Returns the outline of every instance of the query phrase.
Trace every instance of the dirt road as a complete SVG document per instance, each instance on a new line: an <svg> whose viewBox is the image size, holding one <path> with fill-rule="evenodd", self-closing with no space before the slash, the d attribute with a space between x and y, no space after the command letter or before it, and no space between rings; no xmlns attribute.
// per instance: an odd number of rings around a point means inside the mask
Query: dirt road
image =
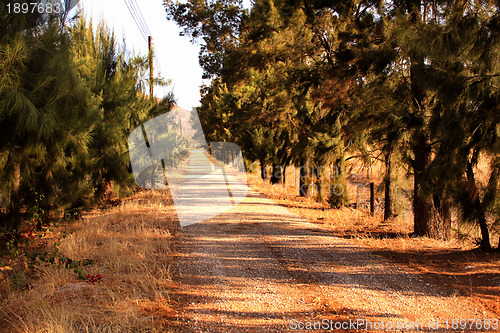
<svg viewBox="0 0 500 333"><path fill-rule="evenodd" d="M181 332L271 332L306 331L299 328L315 328L340 332L374 331L392 326L389 331L417 331L422 332L459 331L480 331L485 319L494 319L494 315L485 311L480 305L468 304L466 297L457 295L455 291L426 283L420 276L409 273L345 239L334 237L319 225L311 224L251 190L248 196L241 204L230 211L204 222L182 228L180 255L175 266L176 278L176 294L173 298L179 301L174 328ZM464 330L453 319L472 319ZM489 332L496 325L492 320ZM437 319L440 329L436 329Z"/></svg>

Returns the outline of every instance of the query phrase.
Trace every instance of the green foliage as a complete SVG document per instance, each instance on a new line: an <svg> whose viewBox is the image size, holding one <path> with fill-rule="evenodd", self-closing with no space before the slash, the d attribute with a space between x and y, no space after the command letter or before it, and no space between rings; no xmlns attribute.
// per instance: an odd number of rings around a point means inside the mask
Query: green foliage
<svg viewBox="0 0 500 333"><path fill-rule="evenodd" d="M452 204L460 209L464 220L470 220L481 229L484 249L489 247L488 232L499 227L498 164L500 130L499 105L500 16L498 3L492 1L398 2L349 1L345 2L257 0L249 13L237 8L233 2L216 1L205 3L190 1L184 5L165 1L168 17L177 22L192 39L202 39L208 47L202 50L200 61L205 67L208 76L216 75L211 85L203 90L202 106L198 109L204 129L212 141L234 141L242 147L245 158L266 165L343 164L346 153L357 154L367 165L382 156L388 169L384 182L391 187L390 162L399 170L407 170L414 182L413 197L415 234L446 239L450 229ZM481 185L475 177L480 156L486 163L488 180ZM330 199L333 208L345 205L348 198L333 195ZM345 176L333 181L345 184ZM221 43L210 44L219 38ZM213 56L217 61L206 61Z"/></svg>
<svg viewBox="0 0 500 333"><path fill-rule="evenodd" d="M205 1L191 0L185 3L176 2L169 0L164 0L163 3L167 13L167 18L174 21L184 29L180 34L182 36L189 36L193 42L201 39L200 64L204 71L203 78L207 79L221 74L227 52L238 43L238 36L241 23L246 14L242 7L242 0L227 0Z"/></svg>
<svg viewBox="0 0 500 333"><path fill-rule="evenodd" d="M90 185L95 191L94 195L98 197L104 194L107 185L112 181L129 187L132 183L131 175L128 171L127 137L131 130L140 124L140 120L145 118L154 105L147 100L138 96L139 67L128 65L123 55L119 50L113 33L109 31L103 23L98 24L95 34L91 23L87 24L83 18L70 28L73 40L72 49L79 72L87 86L91 88L93 94L98 97L96 119L93 130L89 151L91 157L88 167ZM129 62L140 63L138 59L134 59Z"/></svg>
<svg viewBox="0 0 500 333"><path fill-rule="evenodd" d="M344 166L343 159L338 159L335 165L334 172L332 173L331 182L330 196L328 198L328 202L332 208L340 208L349 205L349 199L347 191L347 181L346 176L344 170Z"/></svg>
<svg viewBox="0 0 500 333"><path fill-rule="evenodd" d="M19 31L13 26L5 26L3 43L8 53L5 62L11 65L3 66L1 76L8 79L2 81L0 88L0 121L2 166L0 176L2 180L2 193L10 193L9 209L12 219L6 226L13 229L18 225L20 208L23 203L33 201L29 188L36 188L38 193L44 193L44 199L40 204L47 213L56 206L66 204L72 200L72 196L84 190L77 179L82 176L81 167L85 162L96 110L92 105L94 101L90 92L83 83L73 65L70 53L70 37L60 26L58 20L52 19L45 24L44 29L35 29L29 33Z"/></svg>
<svg viewBox="0 0 500 333"><path fill-rule="evenodd" d="M16 287L18 289L22 289L27 287L28 285L25 275L23 271L19 271L15 269L13 271L12 278L12 282L15 288Z"/></svg>
<svg viewBox="0 0 500 333"><path fill-rule="evenodd" d="M38 263L44 263L54 265L58 267L72 270L79 278L84 280L88 278L84 271L84 268L95 263L95 261L91 259L73 260L65 256L61 253L56 244L53 249L49 252L30 252L26 254L27 259L29 259L28 265L31 266Z"/></svg>
<svg viewBox="0 0 500 333"><path fill-rule="evenodd" d="M51 218L77 213L82 207L96 202L108 195L108 188L132 187L133 182L128 154L127 137L132 130L148 119L169 110L174 98L170 95L160 102L145 96L142 90L148 61L138 56L128 56L126 50L117 43L114 34L101 22L94 31L93 25L80 18L68 26L63 17L55 16L44 18L35 15L7 14L3 2L0 11L0 203L3 208L0 212L0 224L7 240L16 239L21 220L30 220L39 229L48 224ZM158 76L153 82L162 85L169 84Z"/></svg>
<svg viewBox="0 0 500 333"><path fill-rule="evenodd" d="M16 241L15 238L11 238L11 239L5 242L5 247L6 253L10 256L14 257L19 255L20 253L20 252L16 245Z"/></svg>

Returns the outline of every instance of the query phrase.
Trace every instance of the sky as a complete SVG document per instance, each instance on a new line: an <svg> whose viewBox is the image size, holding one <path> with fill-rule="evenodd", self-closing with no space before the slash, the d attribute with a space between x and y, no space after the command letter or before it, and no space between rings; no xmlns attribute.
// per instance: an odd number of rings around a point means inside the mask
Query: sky
<svg viewBox="0 0 500 333"><path fill-rule="evenodd" d="M160 67L162 77L172 80L172 85L164 89L155 87L154 95L161 98L165 96L168 91L173 91L178 106L188 110L199 105L200 95L199 91L202 84L202 72L198 60L199 46L191 44L188 37L179 37L180 28L173 22L167 20L162 0L136 0L141 12L153 38L153 43L159 65L153 61L156 75ZM80 4L83 8L87 17L91 17L95 23L102 18L115 32L117 39L121 42L123 37L125 37L127 49L141 55L148 55L148 43L142 36L140 31L127 7L125 0L80 0Z"/></svg>

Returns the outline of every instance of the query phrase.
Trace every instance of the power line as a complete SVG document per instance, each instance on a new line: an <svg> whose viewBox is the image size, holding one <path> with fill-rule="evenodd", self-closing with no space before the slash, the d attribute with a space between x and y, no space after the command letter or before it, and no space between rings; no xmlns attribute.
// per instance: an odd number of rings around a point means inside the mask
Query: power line
<svg viewBox="0 0 500 333"><path fill-rule="evenodd" d="M142 12L139 7L136 1L137 0L131 0L131 4L134 5L135 5L136 11L139 15L140 22L141 22L146 29L146 32L149 34L147 35L151 35L151 33L147 24L146 19L145 21L143 14L142 16Z"/></svg>
<svg viewBox="0 0 500 333"><path fill-rule="evenodd" d="M133 17L137 27L142 32L143 36L143 37L152 35L140 8L136 1L137 0L125 0L127 6L129 10L129 11Z"/></svg>
<svg viewBox="0 0 500 333"><path fill-rule="evenodd" d="M129 0L139 20L139 22L148 35L148 36L152 36L152 34L147 23L145 19L136 0ZM158 67L158 71L160 72L162 71L159 59L156 52L153 51L153 55L156 62L156 67Z"/></svg>
<svg viewBox="0 0 500 333"><path fill-rule="evenodd" d="M137 21L140 26L142 30L147 36L151 36L151 33L148 26L147 25L144 20L142 14L140 10L137 6L132 0L128 0L133 12L134 12L137 19Z"/></svg>
<svg viewBox="0 0 500 333"><path fill-rule="evenodd" d="M124 0L125 3L136 25L146 42L147 40L147 36L148 36L147 32L143 31L140 24L138 23L138 19L136 18L136 14L134 10L131 6L127 1L128 0Z"/></svg>

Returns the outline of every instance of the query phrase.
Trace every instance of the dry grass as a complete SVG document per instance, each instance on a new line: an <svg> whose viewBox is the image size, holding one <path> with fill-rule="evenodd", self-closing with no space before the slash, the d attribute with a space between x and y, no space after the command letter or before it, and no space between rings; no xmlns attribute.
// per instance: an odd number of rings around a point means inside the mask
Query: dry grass
<svg viewBox="0 0 500 333"><path fill-rule="evenodd" d="M298 196L295 185L285 186L280 184L272 185L263 181L258 174L248 174L248 182L253 188L298 215L303 217L309 221L315 223L323 223L329 225L332 231L338 235L343 237L358 238L378 238L385 234L391 237L399 236L403 237L408 235L412 230L412 226L411 221L401 216L393 220L389 223L384 223L381 210L376 211L374 216L370 215L368 209L357 209L346 207L339 209L330 209L329 205L325 202L318 202L312 198L302 197Z"/></svg>
<svg viewBox="0 0 500 333"><path fill-rule="evenodd" d="M398 247L403 243L415 248L420 248L421 239L413 239L408 236L413 232L412 191L412 179L404 176L404 170L400 169L395 171L393 183L395 188L393 194L395 218L387 222L383 222L383 180L381 176L384 172L382 163L378 162L371 167L365 167L354 159L347 167L347 191L351 206L340 209L331 209L326 202L318 202L315 195L311 198L298 196L298 170L291 167L287 168L285 184L270 185L269 181L263 182L258 173L251 173L247 176L250 185L256 190L298 215L312 222L327 224L336 235L349 238L364 239L366 243L371 241L371 246L378 248L394 246ZM460 217L456 209L452 209L452 239L448 241L425 240L424 242L431 243L438 247L448 247L466 250L476 249L481 235L477 225L466 225L459 222ZM375 215L371 216L369 210L369 182L375 183ZM498 233L491 231L490 240L493 247L498 247ZM476 171L484 183L484 173L487 165L482 161L480 170ZM328 190L328 168L325 177L321 180L325 183L324 188ZM353 208L356 201L358 202L358 209ZM399 239L398 243L394 244L393 239Z"/></svg>
<svg viewBox="0 0 500 333"><path fill-rule="evenodd" d="M105 211L94 211L68 228L72 231L63 238L64 230L61 228L38 241L38 246L49 248L55 244L63 255L73 260L92 259L96 263L82 268L85 274L102 275L102 281L93 284L78 278L73 270L60 265L38 261L32 268L26 270L26 280L34 285L32 290L12 290L2 301L0 309L1 316L0 325L7 332L165 332L167 323L161 318L155 315L160 310L169 312L170 304L169 295L170 273L174 251L174 240L177 233L177 223L171 200L166 193L149 191L137 194L118 207Z"/></svg>
<svg viewBox="0 0 500 333"><path fill-rule="evenodd" d="M319 223L328 225L334 234L342 238L356 239L361 246L366 246L376 250L398 250L410 252L425 249L444 249L469 250L478 246L466 239L462 240L454 239L446 241L424 238L411 238L410 235L413 231L412 213L402 214L387 222L383 222L383 208L380 204L376 209L374 216L371 216L368 208L357 209L349 207L338 209L331 209L327 203L317 202L314 198L301 197L297 195L297 189L293 184L285 186L280 184L272 185L262 180L258 174L248 174L249 184L256 190L298 215L314 223ZM367 182L366 178L360 181Z"/></svg>

